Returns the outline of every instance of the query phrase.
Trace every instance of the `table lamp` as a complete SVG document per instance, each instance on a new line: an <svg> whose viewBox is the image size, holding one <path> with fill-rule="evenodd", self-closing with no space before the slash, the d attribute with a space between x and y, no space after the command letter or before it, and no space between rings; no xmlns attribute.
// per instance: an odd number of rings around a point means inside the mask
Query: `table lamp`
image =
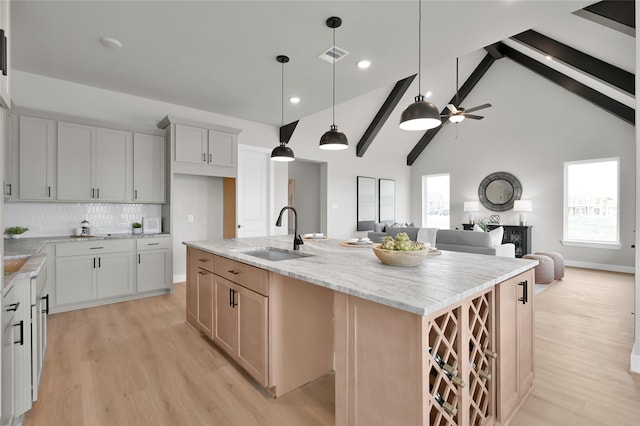
<svg viewBox="0 0 640 426"><path fill-rule="evenodd" d="M532 211L532 200L514 200L513 210L516 212L520 212L519 218L520 226L526 226L526 217L524 212L528 212Z"/></svg>
<svg viewBox="0 0 640 426"><path fill-rule="evenodd" d="M479 202L477 201L465 201L464 204L464 212L469 212L469 224L474 224L474 217L473 212L477 212L480 211L479 206Z"/></svg>

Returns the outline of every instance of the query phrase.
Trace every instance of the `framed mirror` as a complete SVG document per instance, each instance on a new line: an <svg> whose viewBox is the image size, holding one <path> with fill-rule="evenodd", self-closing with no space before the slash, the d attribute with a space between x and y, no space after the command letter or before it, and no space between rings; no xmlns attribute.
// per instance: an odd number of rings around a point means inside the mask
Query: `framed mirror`
<svg viewBox="0 0 640 426"><path fill-rule="evenodd" d="M376 178L357 176L357 231L368 231L374 229L375 217L375 190Z"/></svg>
<svg viewBox="0 0 640 426"><path fill-rule="evenodd" d="M513 175L507 172L495 172L484 178L480 184L478 190L478 196L480 201L484 207L492 211L506 211L513 208L514 201L520 199L522 192L522 187L520 181Z"/></svg>
<svg viewBox="0 0 640 426"><path fill-rule="evenodd" d="M379 218L378 222L384 222L388 223L395 222L395 181L387 179L379 179L379 189L378 193L379 197Z"/></svg>

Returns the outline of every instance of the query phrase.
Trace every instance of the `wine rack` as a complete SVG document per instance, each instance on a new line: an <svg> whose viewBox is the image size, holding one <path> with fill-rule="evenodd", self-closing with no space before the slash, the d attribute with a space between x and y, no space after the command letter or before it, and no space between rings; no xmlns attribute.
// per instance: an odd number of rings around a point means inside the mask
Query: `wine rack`
<svg viewBox="0 0 640 426"><path fill-rule="evenodd" d="M437 357L445 364L457 370L457 367L460 363L460 320L461 308L459 307L443 314L429 321L427 327L428 341L430 345L427 366L429 373L429 417L431 426L438 426L459 425L458 407L461 396L461 386L455 384L447 374L446 370L435 361ZM454 377L459 373L455 371Z"/></svg>
<svg viewBox="0 0 640 426"><path fill-rule="evenodd" d="M428 345L425 349L428 380L427 414L430 426L448 426L459 425L482 426L491 424L495 418L495 394L493 377L495 369L494 334L494 289L490 289L463 301L455 308L436 314L427 321L425 329Z"/></svg>
<svg viewBox="0 0 640 426"><path fill-rule="evenodd" d="M469 424L473 426L481 426L494 416L492 384L493 371L495 371L493 360L497 354L491 350L494 346L493 339L493 292L487 292L471 300L468 306L469 336L469 360L470 364L469 379L469 393L470 397Z"/></svg>

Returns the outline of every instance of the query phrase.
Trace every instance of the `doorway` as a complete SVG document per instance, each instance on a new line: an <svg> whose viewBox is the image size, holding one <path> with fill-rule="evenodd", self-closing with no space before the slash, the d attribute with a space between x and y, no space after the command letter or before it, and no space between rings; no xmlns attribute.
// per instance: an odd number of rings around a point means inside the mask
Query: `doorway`
<svg viewBox="0 0 640 426"><path fill-rule="evenodd" d="M288 195L289 205L294 206L299 215L298 220L298 230L299 234L318 232L326 233L326 201L327 197L326 192L326 163L315 162L306 160L297 159L288 164L288 174L289 178ZM289 215L289 232L293 233L293 215Z"/></svg>

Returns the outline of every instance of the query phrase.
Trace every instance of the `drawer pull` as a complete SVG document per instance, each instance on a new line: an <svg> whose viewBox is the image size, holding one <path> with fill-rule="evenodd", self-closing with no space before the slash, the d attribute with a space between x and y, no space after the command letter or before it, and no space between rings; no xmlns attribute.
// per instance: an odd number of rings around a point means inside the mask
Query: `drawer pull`
<svg viewBox="0 0 640 426"><path fill-rule="evenodd" d="M202 275L206 275L210 273L206 271L198 271L198 274Z"/></svg>
<svg viewBox="0 0 640 426"><path fill-rule="evenodd" d="M19 327L20 329L20 340L16 341L14 341L14 344L17 344L24 345L24 320L22 320L17 324L12 325L15 327Z"/></svg>
<svg viewBox="0 0 640 426"><path fill-rule="evenodd" d="M41 313L49 314L49 294L48 294L41 299L46 300L46 305L45 310Z"/></svg>
<svg viewBox="0 0 640 426"><path fill-rule="evenodd" d="M210 260L205 258L201 258L199 259L198 260L198 261L203 262L207 262Z"/></svg>
<svg viewBox="0 0 640 426"><path fill-rule="evenodd" d="M101 246L96 246L98 247L90 247L91 250L98 249L102 249L105 247Z"/></svg>
<svg viewBox="0 0 640 426"><path fill-rule="evenodd" d="M6 312L15 312L19 308L20 302L16 302L18 303L15 303L8 305L10 307L6 309Z"/></svg>
<svg viewBox="0 0 640 426"><path fill-rule="evenodd" d="M232 274L237 275L241 272L237 270L228 270L228 272Z"/></svg>
<svg viewBox="0 0 640 426"><path fill-rule="evenodd" d="M154 242L156 243L149 243L146 245L150 246L159 245L159 242Z"/></svg>

